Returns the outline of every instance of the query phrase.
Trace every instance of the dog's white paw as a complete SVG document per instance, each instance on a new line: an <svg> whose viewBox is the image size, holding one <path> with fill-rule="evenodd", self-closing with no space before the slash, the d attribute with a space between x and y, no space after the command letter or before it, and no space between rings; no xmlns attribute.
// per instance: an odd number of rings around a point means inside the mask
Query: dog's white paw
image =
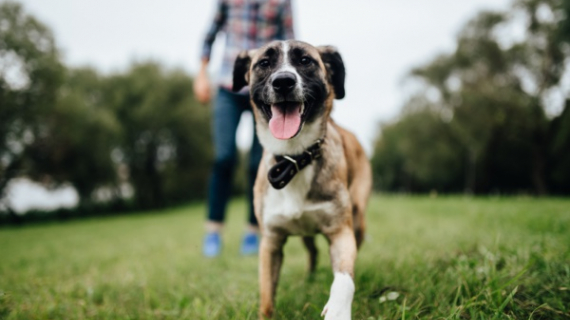
<svg viewBox="0 0 570 320"><path fill-rule="evenodd" d="M320 316L325 316L325 320L351 320L351 305L355 289L351 276L345 273L335 273L335 278L331 288L331 293L329 299Z"/></svg>
<svg viewBox="0 0 570 320"><path fill-rule="evenodd" d="M326 320L351 320L351 308L349 304L348 308L344 306L335 305L334 303L332 304L331 305L330 300L325 306L321 314L321 317L324 316Z"/></svg>

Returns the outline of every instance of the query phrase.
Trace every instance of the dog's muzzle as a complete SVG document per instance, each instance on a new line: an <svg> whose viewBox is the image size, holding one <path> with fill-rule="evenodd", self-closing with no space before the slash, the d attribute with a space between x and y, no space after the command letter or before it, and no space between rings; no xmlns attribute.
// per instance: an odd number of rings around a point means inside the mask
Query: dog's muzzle
<svg viewBox="0 0 570 320"><path fill-rule="evenodd" d="M284 99L294 90L297 83L296 77L293 73L289 72L283 72L276 75L271 84L273 89L276 94L282 96Z"/></svg>
<svg viewBox="0 0 570 320"><path fill-rule="evenodd" d="M267 113L269 117L269 128L273 136L278 139L283 140L291 139L299 133L302 128L303 120L304 103L297 79L297 77L294 73L285 71L277 73L270 79L269 86L269 101L268 105L269 109Z"/></svg>

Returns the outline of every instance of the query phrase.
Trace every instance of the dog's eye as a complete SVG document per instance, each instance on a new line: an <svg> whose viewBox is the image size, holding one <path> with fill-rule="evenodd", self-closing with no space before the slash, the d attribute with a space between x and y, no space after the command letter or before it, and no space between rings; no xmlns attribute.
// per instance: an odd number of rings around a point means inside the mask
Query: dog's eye
<svg viewBox="0 0 570 320"><path fill-rule="evenodd" d="M302 65L306 65L305 66L310 64L313 61L310 58L306 57L302 57L300 61L301 66Z"/></svg>
<svg viewBox="0 0 570 320"><path fill-rule="evenodd" d="M265 60L261 60L258 64L260 67L265 68L269 67L270 65L270 63L268 59L263 59Z"/></svg>

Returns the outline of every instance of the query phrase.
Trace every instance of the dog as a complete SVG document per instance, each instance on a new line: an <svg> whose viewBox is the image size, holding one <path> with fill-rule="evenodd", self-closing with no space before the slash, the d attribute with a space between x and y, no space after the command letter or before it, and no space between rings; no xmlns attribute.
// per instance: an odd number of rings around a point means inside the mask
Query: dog
<svg viewBox="0 0 570 320"><path fill-rule="evenodd" d="M351 307L355 289L354 280L354 267L357 251L363 240L365 229L364 215L372 184L370 164L361 145L353 134L337 125L330 117L334 99L342 99L345 95L345 70L343 60L335 48L328 46L316 47L300 41L289 40L272 42L258 49L241 52L236 59L233 74L233 91L239 91L248 85L255 119L257 135L264 149L254 188L254 210L260 226L261 236L259 253L260 319L273 317L275 297L283 255L283 248L288 236L301 235L309 254L309 273L315 270L317 259L317 250L314 240L316 234L324 234L330 245L330 256L334 277L328 301L321 314L326 320L351 319Z"/></svg>

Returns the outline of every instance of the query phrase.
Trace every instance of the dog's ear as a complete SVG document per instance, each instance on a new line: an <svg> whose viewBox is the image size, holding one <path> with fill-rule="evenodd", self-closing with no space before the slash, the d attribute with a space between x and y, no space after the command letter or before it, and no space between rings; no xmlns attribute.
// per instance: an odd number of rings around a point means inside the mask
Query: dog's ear
<svg viewBox="0 0 570 320"><path fill-rule="evenodd" d="M237 57L234 64L233 75L233 82L232 91L236 92L240 90L245 86L248 85L249 79L249 71L251 63L251 52L246 51L242 51Z"/></svg>
<svg viewBox="0 0 570 320"><path fill-rule="evenodd" d="M344 64L342 58L338 52L337 49L331 46L321 46L317 48L320 54L322 60L326 68L327 73L327 77L333 87L336 99L340 99L344 98L345 94L345 89L344 85L345 81L345 69Z"/></svg>

